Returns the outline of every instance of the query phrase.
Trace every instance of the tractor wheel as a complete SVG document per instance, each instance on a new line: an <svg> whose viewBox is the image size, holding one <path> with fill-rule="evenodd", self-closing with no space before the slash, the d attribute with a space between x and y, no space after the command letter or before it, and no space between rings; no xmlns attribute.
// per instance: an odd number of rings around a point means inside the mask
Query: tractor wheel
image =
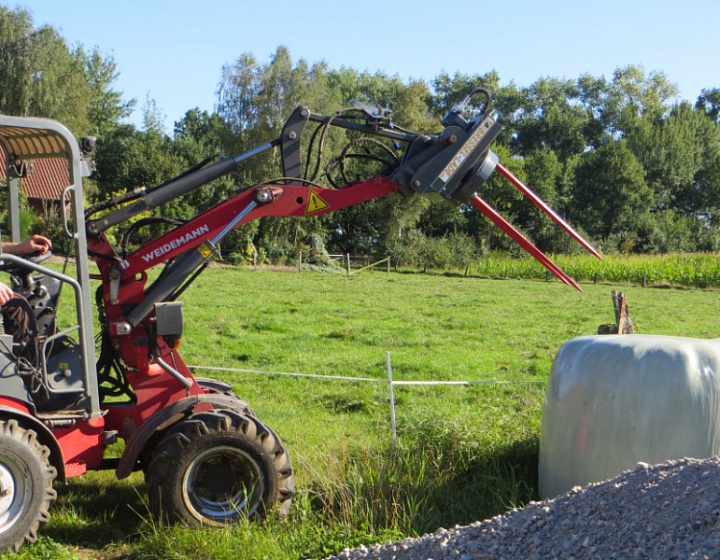
<svg viewBox="0 0 720 560"><path fill-rule="evenodd" d="M49 520L49 509L57 497L53 484L58 472L49 462L50 450L38 441L34 431L22 428L15 420L0 421L0 552L10 550L17 552L24 542L36 542L38 529Z"/></svg>
<svg viewBox="0 0 720 560"><path fill-rule="evenodd" d="M162 522L178 521L190 524L222 525L236 521L241 517L262 516L275 508L282 515L288 512L294 483L294 478L289 456L278 437L255 417L232 410L222 409L194 414L174 427L157 446L148 468L147 476L151 509Z"/></svg>

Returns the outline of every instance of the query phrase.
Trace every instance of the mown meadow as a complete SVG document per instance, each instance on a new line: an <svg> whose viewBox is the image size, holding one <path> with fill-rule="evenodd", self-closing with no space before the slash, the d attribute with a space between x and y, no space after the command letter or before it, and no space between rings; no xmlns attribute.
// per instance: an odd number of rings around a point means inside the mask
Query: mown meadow
<svg viewBox="0 0 720 560"><path fill-rule="evenodd" d="M283 271L213 266L183 295L185 322L181 351L188 364L221 369L198 369L198 374L226 380L281 437L291 454L296 473L296 495L288 518L240 523L224 529L161 527L149 516L141 472L120 483L111 471L91 473L58 486L58 501L38 543L24 548L16 558L104 558L281 559L324 558L351 546L391 540L485 519L536 498L537 458L544 390L553 357L564 340L595 333L600 324L614 322L611 290L625 291L638 332L706 338L720 337L716 291L653 272L670 266L661 256L644 260L645 276L610 279L585 273L560 257L557 262L582 282L583 294L540 275L512 272L509 265L525 266L531 261L495 260L491 271L481 262L467 270L434 273L370 271L359 274ZM389 351L395 380L479 382L469 386L406 386L394 388L399 438L392 443L385 356ZM375 382L295 377L286 373L364 378ZM680 267L699 272L696 257L675 256ZM709 254L702 258L708 269L717 266Z"/></svg>

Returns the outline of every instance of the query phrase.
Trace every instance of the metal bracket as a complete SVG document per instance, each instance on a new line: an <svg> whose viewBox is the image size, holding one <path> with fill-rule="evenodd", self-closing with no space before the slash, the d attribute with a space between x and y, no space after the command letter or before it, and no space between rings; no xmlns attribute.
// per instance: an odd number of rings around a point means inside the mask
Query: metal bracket
<svg viewBox="0 0 720 560"><path fill-rule="evenodd" d="M295 109L283 128L280 141L281 159L283 170L283 176L289 178L298 179L301 177L302 169L300 154L300 137L310 117L310 111L305 107L300 106ZM290 181L289 184L302 184L297 181Z"/></svg>

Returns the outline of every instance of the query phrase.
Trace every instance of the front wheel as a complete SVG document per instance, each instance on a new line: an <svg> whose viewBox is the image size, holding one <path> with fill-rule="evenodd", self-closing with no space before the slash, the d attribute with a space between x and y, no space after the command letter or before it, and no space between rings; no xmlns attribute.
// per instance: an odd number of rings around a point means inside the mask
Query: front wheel
<svg viewBox="0 0 720 560"><path fill-rule="evenodd" d="M226 409L194 414L174 427L155 449L147 473L151 509L161 521L182 521L190 524L223 525L235 521L241 517L261 516L274 508L282 515L288 512L294 481L289 455L276 435L254 416Z"/></svg>
<svg viewBox="0 0 720 560"><path fill-rule="evenodd" d="M25 429L14 420L0 421L0 553L11 549L17 552L24 542L36 542L38 529L49 520L49 509L57 497L53 485L58 472L49 462L50 450L38 441L34 431Z"/></svg>

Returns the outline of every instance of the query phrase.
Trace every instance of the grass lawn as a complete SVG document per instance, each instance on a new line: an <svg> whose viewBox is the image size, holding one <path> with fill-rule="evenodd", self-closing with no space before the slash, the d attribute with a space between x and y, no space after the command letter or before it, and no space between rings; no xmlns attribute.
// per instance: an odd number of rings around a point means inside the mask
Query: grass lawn
<svg viewBox="0 0 720 560"><path fill-rule="evenodd" d="M288 519L240 524L220 531L157 526L147 512L141 473L119 483L110 472L92 473L59 486L59 497L39 544L23 548L23 558L318 558L336 553L346 546L421 533L498 514L535 498L537 452L544 390L553 357L564 340L595 333L600 324L614 322L610 291L618 288L627 294L632 317L641 333L711 338L720 337L720 323L716 320L718 292L691 289L665 289L585 283L581 294L557 282L482 279L428 274L369 272L356 275L284 272L216 266L205 272L183 296L185 327L181 351L188 364L233 370L216 371L198 370L198 375L225 379L282 438L294 461L297 494ZM392 445L385 356L389 351L395 380L417 381L446 380L488 382L469 386L395 387L399 443ZM280 372L368 378L378 382L329 380L284 376Z"/></svg>

